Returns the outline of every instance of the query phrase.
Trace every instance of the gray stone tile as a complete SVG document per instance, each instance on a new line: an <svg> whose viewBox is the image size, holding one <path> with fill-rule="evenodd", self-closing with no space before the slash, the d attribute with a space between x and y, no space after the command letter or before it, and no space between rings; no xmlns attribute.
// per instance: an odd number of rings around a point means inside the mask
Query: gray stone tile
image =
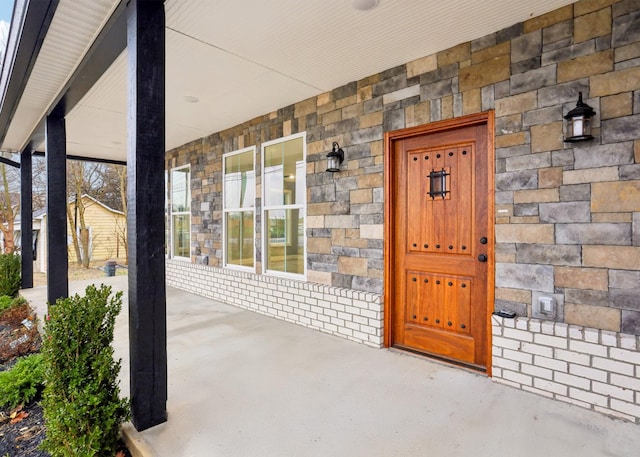
<svg viewBox="0 0 640 457"><path fill-rule="evenodd" d="M494 305L494 310L497 312L504 311L508 311L516 313L516 316L525 317L529 314L527 311L528 307L526 303L522 303L504 300L495 300Z"/></svg>
<svg viewBox="0 0 640 457"><path fill-rule="evenodd" d="M512 95L528 92L549 86L555 85L556 81L556 65L548 65L537 69L518 74L512 75L510 79L510 90Z"/></svg>
<svg viewBox="0 0 640 457"><path fill-rule="evenodd" d="M530 154L521 156L506 158L506 171L513 171L546 168L551 166L551 152L544 152L542 153Z"/></svg>
<svg viewBox="0 0 640 457"><path fill-rule="evenodd" d="M538 56L519 62L511 64L511 75L515 74L522 73L537 69L541 67L541 58Z"/></svg>
<svg viewBox="0 0 640 457"><path fill-rule="evenodd" d="M496 187L497 191L506 190L537 189L537 170L524 170L526 171L521 171L502 173L496 175Z"/></svg>
<svg viewBox="0 0 640 457"><path fill-rule="evenodd" d="M516 259L518 263L530 264L549 265L576 266L581 265L581 246L563 245L522 244L517 244L517 250Z"/></svg>
<svg viewBox="0 0 640 457"><path fill-rule="evenodd" d="M497 39L495 33L484 36L484 37L471 41L471 51L476 52L493 46L497 44Z"/></svg>
<svg viewBox="0 0 640 457"><path fill-rule="evenodd" d="M501 148L496 149L496 157L500 159L505 158L520 156L527 155L531 154L531 148L529 144L525 144L523 145L513 146L509 147Z"/></svg>
<svg viewBox="0 0 640 457"><path fill-rule="evenodd" d="M572 167L574 162L573 149L564 149L566 150L552 151L552 167Z"/></svg>
<svg viewBox="0 0 640 457"><path fill-rule="evenodd" d="M610 293L610 306L614 308L618 308L626 310L640 311L640 287L635 289L612 289Z"/></svg>
<svg viewBox="0 0 640 457"><path fill-rule="evenodd" d="M613 21L612 36L613 46L617 47L635 42L640 41L640 11L634 11L632 13L617 17Z"/></svg>
<svg viewBox="0 0 640 457"><path fill-rule="evenodd" d="M595 40L589 40L582 43L568 46L563 48L548 52L542 54L542 65L545 66L587 55L595 53L596 48L596 44Z"/></svg>
<svg viewBox="0 0 640 457"><path fill-rule="evenodd" d="M633 163L634 159L633 142L606 144L601 145L590 142L586 143L577 143L574 148L575 169L596 168L617 165L621 165Z"/></svg>
<svg viewBox="0 0 640 457"><path fill-rule="evenodd" d="M383 281L379 279L367 278L358 276L354 276L352 280L351 288L367 292L374 293L382 293L383 287Z"/></svg>
<svg viewBox="0 0 640 457"><path fill-rule="evenodd" d="M609 295L607 291L602 291L579 289L565 289L565 303L572 303L595 306L608 306L609 302Z"/></svg>
<svg viewBox="0 0 640 457"><path fill-rule="evenodd" d="M524 26L522 22L518 23L496 32L496 43L498 44L512 39L522 35Z"/></svg>
<svg viewBox="0 0 640 457"><path fill-rule="evenodd" d="M560 200L564 202L575 201L590 201L591 195L591 184L578 184L576 185L571 185L561 186L559 189Z"/></svg>
<svg viewBox="0 0 640 457"><path fill-rule="evenodd" d="M621 180L640 180L640 164L634 164L630 165L625 165L620 167L619 171L619 175Z"/></svg>
<svg viewBox="0 0 640 457"><path fill-rule="evenodd" d="M481 92L482 106L482 110L485 111L492 109L494 109L495 105L495 86L493 85L482 87Z"/></svg>
<svg viewBox="0 0 640 457"><path fill-rule="evenodd" d="M557 105L544 108L528 111L523 114L523 126L526 127L534 125L546 124L563 120L562 107Z"/></svg>
<svg viewBox="0 0 640 457"><path fill-rule="evenodd" d="M636 311L631 311L623 310L621 318L621 329L622 333L630 334L635 335L640 335L640 312Z"/></svg>
<svg viewBox="0 0 640 457"><path fill-rule="evenodd" d="M528 203L526 204L515 204L513 210L513 215L517 217L535 216L539 216L539 205L536 203Z"/></svg>
<svg viewBox="0 0 640 457"><path fill-rule="evenodd" d="M586 201L579 201L577 202L541 203L540 206L540 222L547 223L567 223L590 222L591 217L590 206L590 202Z"/></svg>
<svg viewBox="0 0 640 457"><path fill-rule="evenodd" d="M383 115L383 131L391 131L401 129L405 127L405 115L403 109L396 109L398 110L385 111Z"/></svg>
<svg viewBox="0 0 640 457"><path fill-rule="evenodd" d="M420 90L421 98L422 101L437 99L445 96L452 95L453 91L452 87L453 79L447 79L422 86Z"/></svg>
<svg viewBox="0 0 640 457"><path fill-rule="evenodd" d="M523 61L540 55L542 48L542 29L540 29L535 31L516 37L511 40L511 62L514 63Z"/></svg>
<svg viewBox="0 0 640 457"><path fill-rule="evenodd" d="M548 265L534 265L514 263L496 263L496 286L501 287L530 290L554 293L553 267Z"/></svg>
<svg viewBox="0 0 640 457"><path fill-rule="evenodd" d="M609 287L617 289L637 289L640 285L640 271L620 270L609 270Z"/></svg>
<svg viewBox="0 0 640 457"><path fill-rule="evenodd" d="M554 43L558 41L572 38L573 32L573 21L569 20L563 22L552 25L543 29L543 44Z"/></svg>
<svg viewBox="0 0 640 457"><path fill-rule="evenodd" d="M556 243L561 244L596 245L621 245L619 246L631 245L631 224L625 223L584 223L580 224L573 223L569 224L556 224Z"/></svg>
<svg viewBox="0 0 640 457"><path fill-rule="evenodd" d="M541 107L556 106L565 103L572 103L571 109L575 106L577 99L577 95L579 92L583 92L583 96L587 97L589 86L589 81L587 77L579 80L558 84L551 87L545 87L540 89L538 93L538 106Z"/></svg>
<svg viewBox="0 0 640 457"><path fill-rule="evenodd" d="M610 143L626 141L632 141L640 138L640 114L630 116L617 118L602 121L601 133L603 143Z"/></svg>

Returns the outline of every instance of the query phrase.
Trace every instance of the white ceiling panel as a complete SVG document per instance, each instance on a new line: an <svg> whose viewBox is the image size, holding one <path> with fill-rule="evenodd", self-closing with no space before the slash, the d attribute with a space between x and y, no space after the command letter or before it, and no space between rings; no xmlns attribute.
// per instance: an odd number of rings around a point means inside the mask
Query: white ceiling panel
<svg viewBox="0 0 640 457"><path fill-rule="evenodd" d="M465 0L380 0L377 8L370 11L357 11L350 0L166 0L166 88L166 145L169 149L365 77L485 35L568 4L571 0L538 0L534 2L499 0L476 2ZM3 145L5 149L19 149L28 140L27 136L52 102L118 1L114 0L61 0L59 7L28 86ZM126 160L126 50L66 119L70 154Z"/></svg>
<svg viewBox="0 0 640 457"><path fill-rule="evenodd" d="M119 0L61 0L30 77L3 144L3 149L18 150L23 147L32 131L43 116L77 66L117 4Z"/></svg>

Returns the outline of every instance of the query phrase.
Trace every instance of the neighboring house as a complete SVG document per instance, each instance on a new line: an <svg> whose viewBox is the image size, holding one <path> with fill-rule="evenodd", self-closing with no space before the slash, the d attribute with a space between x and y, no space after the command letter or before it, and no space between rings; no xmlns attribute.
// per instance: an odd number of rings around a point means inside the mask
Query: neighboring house
<svg viewBox="0 0 640 457"><path fill-rule="evenodd" d="M236 24L231 2L205 2L167 1L167 89L166 196L155 187L129 214L145 213L157 199L166 198L166 278L169 285L373 347L395 347L465 365L504 384L640 423L640 68L640 6L636 0L598 0L500 3L504 10L459 27L451 15L446 30L425 38L413 34L419 29L428 33L439 24L423 25L438 13L426 2L379 2L385 21L374 9L368 19L341 2L285 2L291 13L275 18L257 1L255 6L265 17L246 19L246 30ZM126 110L126 60L121 53L104 73L91 75L97 83L64 118L68 123L67 152L98 151L105 157L124 160L125 113L138 120L133 101ZM579 93L594 110L591 137L572 143L564 116L577 105ZM32 143L23 119L40 120L17 101L17 113L2 145L17 150ZM338 13L319 23L312 20L333 8L352 20L354 31L332 24L343 19ZM331 76L344 74L363 59L368 72L337 83ZM517 10L519 20L486 31L487 22ZM129 195L138 198L161 181L155 173L151 182L139 181ZM384 58L417 44L425 50L399 61ZM468 21L467 9L497 5L493 2L470 2L454 14ZM466 37L434 49L428 46L463 30ZM352 33L361 33L367 23L366 48L355 48ZM73 21L55 15L52 27L73 27ZM328 157L342 154L345 162L328 168ZM47 117L50 127L62 131L60 117ZM323 42L324 36L334 33L345 43ZM136 177L142 167L136 161L128 176ZM305 24L296 23L297 15L310 11ZM393 23L405 9L416 14ZM241 57L238 66L217 67ZM397 44L393 52L383 47L389 40ZM61 0L61 6L72 12L71 2ZM85 41L68 50L89 48ZM158 116L141 119L151 126ZM530 15L542 3L549 8ZM145 227L131 230L143 237ZM65 98L56 92L49 102ZM164 70L164 53L157 63ZM302 41L308 49L293 47Z"/></svg>
<svg viewBox="0 0 640 457"><path fill-rule="evenodd" d="M121 257L125 257L125 249L121 235L126 234L126 219L124 213L111 208L85 193L82 197L85 209L85 222L89 232L89 238L90 260L98 261ZM33 213L34 249L35 271L46 272L47 267L47 233L47 215L44 209ZM67 223L69 262L76 262L76 255L71 236L71 229L79 233L80 228L75 209L75 198L69 200L71 212L74 216L74 224ZM16 222L16 232L20 232L20 222L19 217Z"/></svg>

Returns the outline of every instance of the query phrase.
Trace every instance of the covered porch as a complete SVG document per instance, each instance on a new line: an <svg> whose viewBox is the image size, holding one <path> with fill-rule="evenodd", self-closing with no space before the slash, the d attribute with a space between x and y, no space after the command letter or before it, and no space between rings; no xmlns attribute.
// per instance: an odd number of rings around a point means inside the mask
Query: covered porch
<svg viewBox="0 0 640 457"><path fill-rule="evenodd" d="M177 456L386 456L486 456L509 455L528 456L551 455L575 456L636 455L640 442L637 426L571 405L505 386L475 373L392 350L379 350L167 287L168 422L139 433L128 423L124 432L134 456L172 457ZM128 368L127 277L121 276L98 280L124 292L124 309L116 331L116 352L123 360L121 389L128 395ZM38 287L21 292L35 307L45 308L46 288ZM70 293L82 293L89 281L70 282Z"/></svg>

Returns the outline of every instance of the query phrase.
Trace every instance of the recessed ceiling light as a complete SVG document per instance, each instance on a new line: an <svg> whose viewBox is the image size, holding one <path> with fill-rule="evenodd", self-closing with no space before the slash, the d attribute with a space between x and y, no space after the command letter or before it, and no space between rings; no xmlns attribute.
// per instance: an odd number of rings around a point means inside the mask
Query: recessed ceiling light
<svg viewBox="0 0 640 457"><path fill-rule="evenodd" d="M200 101L198 97L190 95L185 95L183 98L185 102L190 103L197 103Z"/></svg>
<svg viewBox="0 0 640 457"><path fill-rule="evenodd" d="M354 9L362 11L366 11L371 10L375 8L379 5L379 0L353 0L352 4Z"/></svg>

